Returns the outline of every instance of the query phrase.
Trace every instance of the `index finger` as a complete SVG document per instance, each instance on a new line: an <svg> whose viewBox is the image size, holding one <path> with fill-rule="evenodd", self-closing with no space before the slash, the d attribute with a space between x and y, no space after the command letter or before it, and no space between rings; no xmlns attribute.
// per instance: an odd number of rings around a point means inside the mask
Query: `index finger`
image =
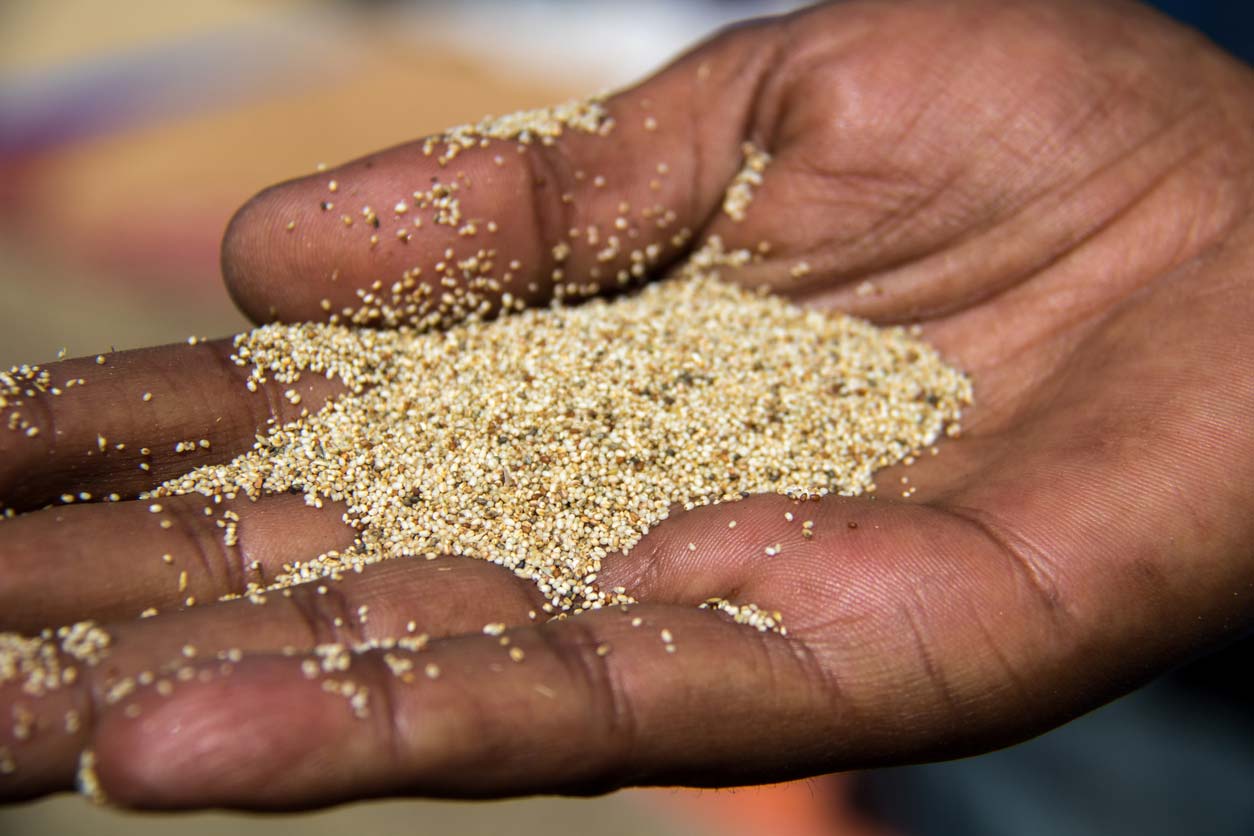
<svg viewBox="0 0 1254 836"><path fill-rule="evenodd" d="M239 365L232 359L233 345L230 339L157 347L75 359L0 374L0 509L28 510L57 500L68 502L126 498L203 464L225 461L251 448L259 434L273 424L295 420L304 410L315 411L327 398L344 390L340 381L309 373L289 385L272 379L250 385L251 364Z"/></svg>
<svg viewBox="0 0 1254 836"><path fill-rule="evenodd" d="M364 324L433 326L558 298L587 296L642 280L674 261L721 200L727 184L741 164L741 133L746 130L757 86L772 58L770 44L748 27L703 46L638 86L616 95L466 125L267 189L241 209L228 227L222 254L224 276L235 301L256 321L326 320Z"/></svg>

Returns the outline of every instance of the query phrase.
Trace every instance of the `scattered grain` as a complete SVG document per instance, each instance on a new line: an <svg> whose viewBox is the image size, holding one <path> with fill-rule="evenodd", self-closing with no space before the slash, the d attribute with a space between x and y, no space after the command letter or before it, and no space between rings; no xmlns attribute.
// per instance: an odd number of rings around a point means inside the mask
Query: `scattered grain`
<svg viewBox="0 0 1254 836"><path fill-rule="evenodd" d="M733 221L740 222L746 217L746 211L754 195L754 190L763 183L763 173L771 159L771 155L750 142L742 144L744 163L724 195L723 210Z"/></svg>
<svg viewBox="0 0 1254 836"><path fill-rule="evenodd" d="M787 630L783 623L783 618L781 613L777 611L767 611L752 603L736 604L720 597L713 597L698 606L703 609L716 609L731 615L736 623L749 625L762 632L774 632L787 636Z"/></svg>
<svg viewBox="0 0 1254 836"><path fill-rule="evenodd" d="M431 155L439 149L437 160L442 166L452 161L464 150L482 146L485 140L512 140L518 143L519 151L536 142L549 146L567 130L599 135L606 135L613 128L613 120L605 109L603 96L588 99L574 100L553 107L518 112L498 117L486 117L478 122L454 127L425 141L423 148L424 154Z"/></svg>
<svg viewBox="0 0 1254 836"><path fill-rule="evenodd" d="M84 749L80 754L75 784L78 792L94 804L104 804L107 800L96 774L95 767L96 761L94 752L90 749Z"/></svg>

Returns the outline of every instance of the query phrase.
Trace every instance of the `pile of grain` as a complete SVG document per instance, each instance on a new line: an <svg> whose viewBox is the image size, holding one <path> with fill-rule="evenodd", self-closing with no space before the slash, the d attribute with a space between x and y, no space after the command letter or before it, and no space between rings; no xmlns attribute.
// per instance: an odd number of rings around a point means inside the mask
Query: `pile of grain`
<svg viewBox="0 0 1254 836"><path fill-rule="evenodd" d="M231 496L300 491L310 504L342 500L360 537L351 548L299 563L250 593L330 577L393 557L452 554L493 561L534 582L555 611L574 611L630 600L623 589L602 590L595 583L603 561L630 548L673 509L730 501L757 493L858 495L871 485L872 474L936 440L971 395L968 380L902 329L879 329L854 318L810 311L720 280L719 269L748 255L724 252L715 240L674 277L617 300L531 311L485 323L468 323L443 332L379 331L324 324L270 325L237 337L236 363L252 366L252 379L292 383L309 373L338 377L351 391L320 411L272 430L247 453L226 464L201 467L156 489L149 497L191 493Z"/></svg>

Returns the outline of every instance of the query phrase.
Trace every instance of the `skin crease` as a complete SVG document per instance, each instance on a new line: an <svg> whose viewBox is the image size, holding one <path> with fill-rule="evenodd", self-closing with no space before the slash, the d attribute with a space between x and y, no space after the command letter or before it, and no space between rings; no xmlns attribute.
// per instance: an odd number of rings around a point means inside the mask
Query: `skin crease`
<svg viewBox="0 0 1254 836"><path fill-rule="evenodd" d="M278 497L240 507L240 547L227 549L196 506L168 511L180 524L162 530L148 511L125 503L35 510L67 489L143 488L133 452L87 457L97 434L153 448L157 479L245 450L270 410L293 414L278 390L247 396L221 345L179 346L54 365L54 376L82 374L89 384L37 404L40 444L0 432L0 498L28 514L0 524L0 628L28 630L93 616L116 637L109 662L39 701L0 685L0 701L35 713L37 733L25 742L0 727L18 770L0 778L0 798L21 799L69 787L81 747L93 747L101 786L116 803L135 806L291 809L393 794L493 797L536 792L594 793L637 783L728 785L980 753L1050 729L1249 629L1254 614L1254 438L1246 429L1254 401L1254 242L1251 220L1254 77L1193 33L1129 2L846 2L731 29L607 104L617 124L609 140L570 133L552 147L470 149L444 170L410 144L265 191L234 218L224 244L224 274L239 305L258 320L322 318L321 298L353 307L357 290L460 243L445 227L368 248L366 234L318 208L333 177L341 205L383 207L436 176L465 171L464 213L501 219L491 244L547 297L553 247L569 227L612 223L618 201L674 208L676 227L642 234L679 259L669 240L679 225L739 248L770 241L770 256L728 277L883 323L911 323L975 381L976 403L940 454L879 474L877 496L798 503L770 496L673 515L626 556L607 560L599 583L625 586L644 604L536 626L526 615L538 603L529 585L477 560L398 561L262 607L232 601L185 609L159 553L172 552L201 602L238 588L253 559L266 571L352 540L332 507L321 513ZM344 676L370 688L370 716L360 720L280 649L400 635L412 619L433 637L411 685L391 676L380 652L362 654ZM103 698L109 678L161 666L190 642L206 675L163 698L149 689L114 705ZM748 139L774 156L745 220L737 224L718 209ZM789 635L760 634L693 606L714 594L782 611ZM480 625L501 620L527 659L515 664ZM595 266L595 247L573 241L569 277ZM209 435L213 448L175 457L174 442ZM226 677L211 654L229 647L245 651ZM68 707L85 719L74 735L60 728ZM154 619L125 618L144 601L162 610ZM145 413L136 393L161 387ZM660 630L671 630L677 651L666 653ZM306 406L336 392L308 389Z"/></svg>

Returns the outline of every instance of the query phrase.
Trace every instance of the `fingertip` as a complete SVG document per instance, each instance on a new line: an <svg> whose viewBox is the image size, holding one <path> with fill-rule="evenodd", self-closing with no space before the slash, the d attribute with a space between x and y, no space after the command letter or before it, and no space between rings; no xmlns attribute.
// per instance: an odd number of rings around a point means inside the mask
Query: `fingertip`
<svg viewBox="0 0 1254 836"><path fill-rule="evenodd" d="M576 299L616 292L662 274L685 252L714 209L741 159L739 131L752 98L751 73L734 81L726 95L707 103L691 85L700 70L688 59L611 98L598 97L465 125L267 189L250 200L229 222L222 248L222 270L230 293L241 309L255 321L329 320L364 325L445 325L559 299ZM742 48L715 49L733 64Z"/></svg>
<svg viewBox="0 0 1254 836"><path fill-rule="evenodd" d="M287 665L245 664L233 675L202 666L193 680L176 684L172 695L163 696L151 690L104 713L94 740L95 779L107 802L127 808L166 810L217 807L282 810L335 802L336 788L352 785L336 772L354 720L338 695L316 691ZM310 797L321 788L328 797Z"/></svg>
<svg viewBox="0 0 1254 836"><path fill-rule="evenodd" d="M298 236L292 235L300 225L296 212L297 194L309 188L299 179L275 184L256 194L234 213L224 233L220 255L222 273L229 295L243 313L257 323L280 319L299 320L316 318L320 312L306 293L290 292L300 272L305 267Z"/></svg>
<svg viewBox="0 0 1254 836"><path fill-rule="evenodd" d="M472 148L448 166L436 159L422 140L390 148L336 167L269 187L250 199L229 221L221 249L221 269L230 294L240 309L254 321L324 321L382 325L415 323L440 306L432 301L445 295L470 312L484 313L510 279L509 270L538 261L529 230L506 222L532 199L526 168L498 149ZM513 288L515 296L546 297L539 286L530 290Z"/></svg>

